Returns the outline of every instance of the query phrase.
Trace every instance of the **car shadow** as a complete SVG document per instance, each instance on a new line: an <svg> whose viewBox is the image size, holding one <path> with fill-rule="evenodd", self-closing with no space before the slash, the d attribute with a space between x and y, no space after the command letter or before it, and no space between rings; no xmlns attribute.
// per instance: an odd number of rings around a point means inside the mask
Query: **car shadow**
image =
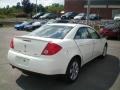
<svg viewBox="0 0 120 90"><path fill-rule="evenodd" d="M109 55L108 55L103 59L99 58L99 57L83 66L81 70L81 72L79 78L76 82L71 84L69 83L64 82L64 79L59 76L57 77L45 76L41 75L37 76L27 76L22 74L16 81L17 84L24 90L107 90L112 86L116 79L119 73L120 68L119 67L119 59L117 57Z"/></svg>

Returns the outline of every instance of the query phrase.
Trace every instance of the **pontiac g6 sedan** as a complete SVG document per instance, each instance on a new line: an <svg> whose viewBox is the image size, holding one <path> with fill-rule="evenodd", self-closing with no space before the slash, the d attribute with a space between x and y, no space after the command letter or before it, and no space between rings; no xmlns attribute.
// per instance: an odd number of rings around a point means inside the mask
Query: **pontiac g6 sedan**
<svg viewBox="0 0 120 90"><path fill-rule="evenodd" d="M55 75L60 74L64 75L67 80L71 82L75 81L78 77L80 72L81 67L86 63L90 61L96 57L101 56L103 57L106 56L107 50L107 43L106 39L101 37L92 27L86 25L78 24L67 24L56 23L52 24L48 24L44 25L38 29L29 34L23 36L19 36L12 39L10 45L10 49L8 53L8 57L10 65L22 71L26 71L43 74L46 75Z"/></svg>

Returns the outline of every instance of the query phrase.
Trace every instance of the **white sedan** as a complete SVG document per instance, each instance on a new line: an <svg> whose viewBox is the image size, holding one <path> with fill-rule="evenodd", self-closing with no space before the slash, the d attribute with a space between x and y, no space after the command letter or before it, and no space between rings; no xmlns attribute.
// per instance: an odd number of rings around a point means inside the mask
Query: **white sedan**
<svg viewBox="0 0 120 90"><path fill-rule="evenodd" d="M22 71L28 71L42 74L49 75L64 74L67 80L71 81L71 82L75 81L78 77L79 76L80 68L86 63L90 61L96 57L100 56L100 55L104 57L106 55L107 51L107 43L106 39L101 37L92 27L86 25L78 24L59 24L61 23L55 24L48 24L44 25L38 29L29 34L23 36L19 36L12 39L10 44L10 48L8 52L8 57L10 65L13 67L17 68Z"/></svg>
<svg viewBox="0 0 120 90"><path fill-rule="evenodd" d="M119 14L115 16L114 19L115 20L120 20L120 14Z"/></svg>

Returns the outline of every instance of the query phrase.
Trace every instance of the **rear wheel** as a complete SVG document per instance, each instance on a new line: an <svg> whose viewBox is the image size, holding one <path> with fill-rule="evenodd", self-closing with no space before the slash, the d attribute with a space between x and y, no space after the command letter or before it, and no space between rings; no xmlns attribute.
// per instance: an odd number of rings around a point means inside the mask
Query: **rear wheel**
<svg viewBox="0 0 120 90"><path fill-rule="evenodd" d="M69 63L66 74L67 81L72 82L76 81L79 75L80 69L80 63L78 58L73 58L75 59L71 59L73 60Z"/></svg>

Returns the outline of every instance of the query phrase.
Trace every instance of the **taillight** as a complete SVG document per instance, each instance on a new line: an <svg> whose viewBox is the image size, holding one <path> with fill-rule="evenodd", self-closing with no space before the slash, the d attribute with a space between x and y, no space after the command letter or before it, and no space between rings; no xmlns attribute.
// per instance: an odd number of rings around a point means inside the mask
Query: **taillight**
<svg viewBox="0 0 120 90"><path fill-rule="evenodd" d="M14 43L13 38L10 43L10 48L14 49Z"/></svg>
<svg viewBox="0 0 120 90"><path fill-rule="evenodd" d="M46 47L44 49L41 54L44 55L53 55L59 52L62 48L62 47L57 44L53 43L48 43Z"/></svg>

